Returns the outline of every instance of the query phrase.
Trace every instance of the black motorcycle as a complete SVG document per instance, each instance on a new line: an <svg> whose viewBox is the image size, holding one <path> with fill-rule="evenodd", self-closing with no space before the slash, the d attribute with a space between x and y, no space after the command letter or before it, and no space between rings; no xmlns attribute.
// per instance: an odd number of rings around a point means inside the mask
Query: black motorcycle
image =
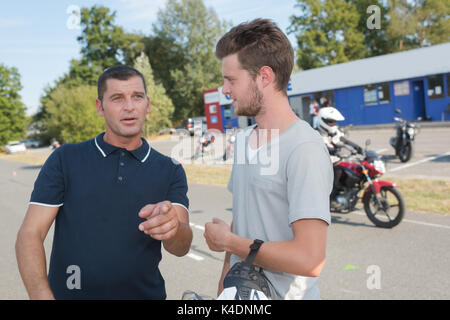
<svg viewBox="0 0 450 320"><path fill-rule="evenodd" d="M390 142L391 146L395 149L396 156L398 156L401 162L406 162L410 160L412 156L413 152L413 144L415 137L419 131L419 126L404 119L399 117L394 117L394 119L397 123L396 133L397 133L396 137L391 137ZM401 114L401 110L395 108L395 113Z"/></svg>

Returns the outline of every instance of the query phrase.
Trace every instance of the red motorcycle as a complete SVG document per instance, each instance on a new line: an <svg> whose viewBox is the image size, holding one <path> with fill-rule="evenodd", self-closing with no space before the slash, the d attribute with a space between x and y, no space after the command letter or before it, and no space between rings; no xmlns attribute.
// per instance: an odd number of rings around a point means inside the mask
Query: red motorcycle
<svg viewBox="0 0 450 320"><path fill-rule="evenodd" d="M365 212L372 223L378 227L387 228L391 228L399 224L403 218L405 211L405 206L404 201L399 191L393 183L386 181L379 181L378 178L385 173L385 165L375 151L369 150L362 153L363 159L354 157L355 161L343 161L355 155L353 154L349 157L341 157L341 160L334 165L335 177L336 180L330 198L331 211L339 213L348 213L354 210L356 204L360 198L358 195L360 191L364 189L361 199L363 203ZM370 143L369 139L366 143L366 148Z"/></svg>

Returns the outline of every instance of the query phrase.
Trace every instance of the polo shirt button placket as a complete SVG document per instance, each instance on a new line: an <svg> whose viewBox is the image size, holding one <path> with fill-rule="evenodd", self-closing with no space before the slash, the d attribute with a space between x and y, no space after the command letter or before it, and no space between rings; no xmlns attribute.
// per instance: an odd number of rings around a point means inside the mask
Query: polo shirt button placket
<svg viewBox="0 0 450 320"><path fill-rule="evenodd" d="M125 156L125 152L123 151L120 152L120 156L119 163L120 167L123 167L125 166L124 160ZM121 171L122 171L121 168L119 168L118 181L119 183L124 181L123 175Z"/></svg>

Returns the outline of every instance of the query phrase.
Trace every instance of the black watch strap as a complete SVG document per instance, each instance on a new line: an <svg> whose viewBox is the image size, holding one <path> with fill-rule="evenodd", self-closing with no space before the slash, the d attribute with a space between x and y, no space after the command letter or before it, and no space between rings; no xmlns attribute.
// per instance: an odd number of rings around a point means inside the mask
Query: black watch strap
<svg viewBox="0 0 450 320"><path fill-rule="evenodd" d="M257 239L255 239L253 243L250 246L250 251L244 263L245 265L250 266L252 265L261 246L264 242L264 241Z"/></svg>

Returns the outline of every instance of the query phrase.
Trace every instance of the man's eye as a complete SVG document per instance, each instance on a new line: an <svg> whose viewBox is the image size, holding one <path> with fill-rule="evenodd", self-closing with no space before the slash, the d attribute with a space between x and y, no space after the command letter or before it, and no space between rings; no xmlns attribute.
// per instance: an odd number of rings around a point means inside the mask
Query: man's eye
<svg viewBox="0 0 450 320"><path fill-rule="evenodd" d="M114 96L113 101L119 101L123 98L119 97L115 97Z"/></svg>
<svg viewBox="0 0 450 320"><path fill-rule="evenodd" d="M135 95L135 98L137 99L141 99L144 97L141 95Z"/></svg>

